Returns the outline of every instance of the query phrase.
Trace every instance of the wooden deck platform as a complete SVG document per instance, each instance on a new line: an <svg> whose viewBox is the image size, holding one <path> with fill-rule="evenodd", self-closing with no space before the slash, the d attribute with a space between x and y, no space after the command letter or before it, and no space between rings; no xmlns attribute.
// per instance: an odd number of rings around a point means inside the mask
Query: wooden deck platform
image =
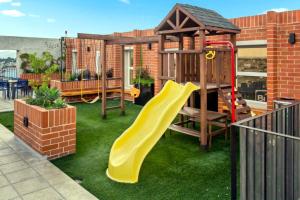
<svg viewBox="0 0 300 200"><path fill-rule="evenodd" d="M218 91L217 83L207 83L207 87L208 93ZM220 84L220 88L223 89L231 88L231 85L229 84ZM201 89L200 84L200 82L193 82L192 80L192 83L199 87L200 87L200 88L199 92ZM183 85L187 83L188 82L185 82L180 84L184 84Z"/></svg>

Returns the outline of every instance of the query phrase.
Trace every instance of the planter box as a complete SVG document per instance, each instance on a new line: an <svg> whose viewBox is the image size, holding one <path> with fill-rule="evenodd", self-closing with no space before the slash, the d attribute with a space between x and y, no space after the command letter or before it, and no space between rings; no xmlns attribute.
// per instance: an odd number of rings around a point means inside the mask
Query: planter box
<svg viewBox="0 0 300 200"><path fill-rule="evenodd" d="M154 84L151 84L150 88L149 86L142 86L141 84L140 89L140 95L139 97L134 99L134 102L135 104L144 106L154 95ZM138 88L138 85L137 84L134 86Z"/></svg>
<svg viewBox="0 0 300 200"><path fill-rule="evenodd" d="M26 73L24 73L20 75L20 78L23 79L30 80L34 80L40 82L41 82L42 78L42 74ZM59 73L55 73L51 75L51 80L60 80L60 75Z"/></svg>
<svg viewBox="0 0 300 200"><path fill-rule="evenodd" d="M67 155L72 154L76 152L76 107L70 106L65 107L67 108L49 110L36 106L29 105L24 101L19 99L14 101L14 134L30 146L35 150L49 159L53 159L61 157ZM28 120L28 126L26 126L26 117Z"/></svg>

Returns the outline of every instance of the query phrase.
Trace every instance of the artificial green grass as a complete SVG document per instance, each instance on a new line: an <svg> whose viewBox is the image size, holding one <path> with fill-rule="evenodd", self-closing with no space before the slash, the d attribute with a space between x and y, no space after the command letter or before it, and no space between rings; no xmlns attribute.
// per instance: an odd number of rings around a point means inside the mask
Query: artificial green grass
<svg viewBox="0 0 300 200"><path fill-rule="evenodd" d="M0 123L11 131L13 132L13 125L14 127L13 118L13 112L3 112L5 113L0 113Z"/></svg>
<svg viewBox="0 0 300 200"><path fill-rule="evenodd" d="M109 111L106 121L100 118L100 103L94 104L74 104L77 108L77 154L69 156L53 161L54 164L74 179L78 179L82 180L81 185L100 199L106 200L163 199L213 199L230 199L230 169L229 142L225 143L224 136L218 137L213 139L213 148L208 152L200 149L198 139L196 138L173 132L160 140L146 158L143 164L140 173L138 184L123 184L114 182L107 178L105 172L108 164L108 160L110 149L115 139L122 134L123 131L130 126L140 111L141 107L134 105L130 103L126 103L126 116L120 116L119 110ZM0 123L12 126L9 122L12 117L0 117ZM117 102L108 102L114 104Z"/></svg>

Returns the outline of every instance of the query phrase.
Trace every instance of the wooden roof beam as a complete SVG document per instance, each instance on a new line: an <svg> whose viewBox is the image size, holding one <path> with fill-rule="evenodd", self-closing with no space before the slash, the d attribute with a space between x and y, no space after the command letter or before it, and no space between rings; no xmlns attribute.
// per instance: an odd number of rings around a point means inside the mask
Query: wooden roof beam
<svg viewBox="0 0 300 200"><path fill-rule="evenodd" d="M190 18L187 16L182 22L179 27L181 30L183 27L187 22Z"/></svg>
<svg viewBox="0 0 300 200"><path fill-rule="evenodd" d="M80 39L88 39L103 40L107 40L107 41L116 39L121 38L132 38L130 37L119 36L109 35L94 34L78 33L77 36Z"/></svg>
<svg viewBox="0 0 300 200"><path fill-rule="evenodd" d="M167 23L174 29L176 29L176 27L168 18Z"/></svg>
<svg viewBox="0 0 300 200"><path fill-rule="evenodd" d="M123 45L130 44L134 44L151 43L155 43L159 41L159 36L155 35L155 36L134 37L115 36L111 35L106 35L90 34L78 33L78 38L81 39L86 39L103 40L107 41L107 44L125 44ZM167 36L166 40L178 42L178 38L174 36Z"/></svg>

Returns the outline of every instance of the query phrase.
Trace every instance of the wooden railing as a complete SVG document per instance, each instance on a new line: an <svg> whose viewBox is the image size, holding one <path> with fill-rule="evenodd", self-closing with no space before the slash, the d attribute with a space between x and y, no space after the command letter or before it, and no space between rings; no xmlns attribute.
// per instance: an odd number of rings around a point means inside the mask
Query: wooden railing
<svg viewBox="0 0 300 200"><path fill-rule="evenodd" d="M281 108L271 112L233 124L231 136L232 182L232 196L236 198L236 191L237 187L236 176L238 171L236 167L237 162L237 151L236 136L239 132L240 144L240 200L265 199L269 199L296 200L300 199L300 103L296 103L289 106Z"/></svg>
<svg viewBox="0 0 300 200"><path fill-rule="evenodd" d="M182 82L193 81L200 82L200 56L201 52L196 50L179 50L177 51L161 51L162 57L162 66L160 80L175 80L178 82ZM214 83L218 82L221 84L230 83L230 60L226 58L230 52L226 50L216 50L216 57L212 60L206 60L207 68L207 82Z"/></svg>

